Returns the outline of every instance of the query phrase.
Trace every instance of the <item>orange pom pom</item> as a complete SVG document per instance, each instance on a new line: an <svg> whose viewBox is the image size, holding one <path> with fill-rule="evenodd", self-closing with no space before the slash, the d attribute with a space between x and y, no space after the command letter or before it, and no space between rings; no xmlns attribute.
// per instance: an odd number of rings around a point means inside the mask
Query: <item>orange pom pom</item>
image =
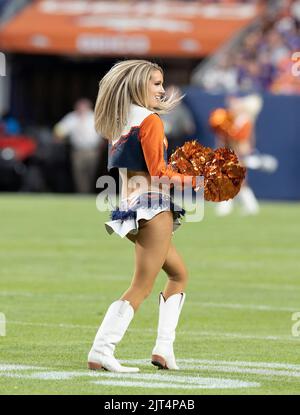
<svg viewBox="0 0 300 415"><path fill-rule="evenodd" d="M223 108L218 108L212 112L209 118L209 123L212 128L217 128L222 126L226 121L228 117L228 112Z"/></svg>
<svg viewBox="0 0 300 415"><path fill-rule="evenodd" d="M240 165L237 157L232 150L225 148L220 148L214 151L215 156L212 161L207 164L204 178L205 184L205 200L208 200L216 202L220 202L234 198L238 193L246 173L246 169Z"/></svg>
<svg viewBox="0 0 300 415"><path fill-rule="evenodd" d="M225 148L220 148L215 151L208 147L203 146L195 140L186 143L181 147L177 148L170 158L170 163L173 170L183 174L197 176L199 175L204 176L204 199L210 201L219 202L233 198L239 192L242 182L245 177L246 169L240 165L237 157L232 150Z"/></svg>
<svg viewBox="0 0 300 415"><path fill-rule="evenodd" d="M209 119L210 126L215 133L218 137L226 142L231 140L234 141L245 141L250 139L252 133L253 125L249 119L245 119L242 124L239 121L237 124L235 118L231 111L221 108L219 108L211 112Z"/></svg>

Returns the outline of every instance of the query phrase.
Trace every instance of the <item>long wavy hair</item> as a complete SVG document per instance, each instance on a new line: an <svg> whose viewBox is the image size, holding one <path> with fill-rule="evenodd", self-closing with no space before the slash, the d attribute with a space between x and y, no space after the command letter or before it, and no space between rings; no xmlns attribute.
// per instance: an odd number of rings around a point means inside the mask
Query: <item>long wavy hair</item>
<svg viewBox="0 0 300 415"><path fill-rule="evenodd" d="M163 74L162 68L157 64L144 60L127 60L116 63L102 79L99 84L99 90L95 108L95 126L96 130L100 135L108 140L118 139L127 123L130 106L132 103L156 112L157 113L167 113L177 105L182 98L176 90L169 98L164 97L158 102L156 108L149 108L147 103L148 101L148 86L152 72L158 70Z"/></svg>

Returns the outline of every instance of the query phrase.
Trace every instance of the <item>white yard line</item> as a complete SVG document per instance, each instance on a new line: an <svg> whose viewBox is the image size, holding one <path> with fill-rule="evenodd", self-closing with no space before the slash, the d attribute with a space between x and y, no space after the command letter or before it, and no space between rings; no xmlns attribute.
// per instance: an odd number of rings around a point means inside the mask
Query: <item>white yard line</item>
<svg viewBox="0 0 300 415"><path fill-rule="evenodd" d="M0 372L11 370L16 371L31 370L35 370L44 369L43 367L33 366L26 365L12 364L0 363Z"/></svg>
<svg viewBox="0 0 300 415"><path fill-rule="evenodd" d="M227 332L223 332L203 331L199 330L199 332L179 331L178 334L185 335L192 335L200 337L206 337L221 338L229 340L234 339L232 338L243 340L257 340L280 341L295 341L299 339L290 335L262 335L246 334Z"/></svg>
<svg viewBox="0 0 300 415"><path fill-rule="evenodd" d="M97 326L87 325L80 325L64 323L48 323L28 322L20 321L6 320L7 328L11 323L12 325L29 326L45 327L72 329L92 329L96 330Z"/></svg>
<svg viewBox="0 0 300 415"><path fill-rule="evenodd" d="M255 367L277 369L290 369L300 371L300 364L295 364L272 362L264 362L242 361L227 361L217 360L197 359L190 358L188 359L177 359L177 362L193 364L193 363L204 364L219 365L219 364L232 366L249 367Z"/></svg>
<svg viewBox="0 0 300 415"><path fill-rule="evenodd" d="M194 384L190 385L178 384L174 379L172 382L164 383L165 382L157 383L153 382L153 383L127 381L103 380L90 382L98 385L108 385L126 387L139 387L155 389L159 388L168 389L229 389L259 387L261 385L256 382L248 382L237 380L230 379L212 378L200 378L198 382Z"/></svg>
<svg viewBox="0 0 300 415"><path fill-rule="evenodd" d="M221 338L229 340L229 341L234 338L238 339L253 340L285 341L292 342L299 340L299 337L294 337L290 335L264 335L244 334L238 333L224 332L204 331L200 329L197 331L178 331L177 335L178 337L183 336L206 337ZM72 329L81 329L96 330L99 326L85 325L80 325L64 323L41 323L33 322L13 321L7 320L7 330L9 329L9 325L32 326L53 328ZM154 334L158 330L149 328L147 329L129 328L129 331L133 332Z"/></svg>
<svg viewBox="0 0 300 415"><path fill-rule="evenodd" d="M300 371L275 370L268 369L248 368L244 368L232 366L212 365L194 364L193 368L202 371L216 372L227 373L233 373L250 374L261 375L269 377L286 377L284 378L291 377L300 378ZM191 365L185 365L181 364L182 369L191 369Z"/></svg>
<svg viewBox="0 0 300 415"><path fill-rule="evenodd" d="M272 362L257 362L235 361L226 361L194 359L176 359L180 369L204 371L228 373L236 373L260 375L274 377L291 377L300 378L300 364L295 364ZM129 360L120 360L123 363L134 365L145 365L149 364L149 360L145 359L133 359Z"/></svg>
<svg viewBox="0 0 300 415"><path fill-rule="evenodd" d="M152 374L142 373L127 373L122 374L106 372L72 371L66 371L52 370L49 368L3 363L0 364L0 377L19 378L37 380L67 380L80 377L88 377L93 384L151 388L202 389L221 388L259 387L260 383L254 382L250 382L238 379L224 379L212 377L205 377L199 376L202 372L250 375L275 379L278 378L300 378L300 364L295 364L279 362L261 362L214 360L202 359L177 359L178 364L182 370L186 370L193 371L197 375L187 375L180 371L175 373L169 372L164 372ZM152 367L148 359L129 359L120 361L131 365L141 365L149 368Z"/></svg>
<svg viewBox="0 0 300 415"><path fill-rule="evenodd" d="M124 373L122 374L106 372L70 371L52 371L46 368L40 368L36 367L35 370L42 369L44 370L31 373L19 373L25 370L31 370L35 368L30 366L5 364L0 366L0 377L37 380L66 380L82 377L89 378L91 384L106 385L126 387L135 387L169 389L218 389L259 387L261 383L255 382L244 381L237 379L226 379L210 377L190 376L185 375L164 373L146 374L141 373L135 374Z"/></svg>
<svg viewBox="0 0 300 415"><path fill-rule="evenodd" d="M245 304L227 303L204 302L198 302L196 303L200 305L198 306L213 308L243 309L246 310L265 311L286 312L293 312L300 311L300 304L296 307L277 307L266 305ZM189 302L195 304L197 304L194 302Z"/></svg>
<svg viewBox="0 0 300 415"><path fill-rule="evenodd" d="M222 308L227 309L248 310L259 311L292 312L300 311L300 305L292 307L280 306L276 306L261 304L252 304L230 303L208 302L202 302L201 299L198 301L190 300L186 303L189 305L201 307L206 308ZM80 300L85 300L93 298L96 299L102 299L107 297L100 294L92 295L86 294L77 294L43 293L22 292L8 291L1 291L0 296L7 297L13 296L20 297L37 297L35 298L47 296L50 300L51 298L55 299L59 298L63 300L68 298Z"/></svg>

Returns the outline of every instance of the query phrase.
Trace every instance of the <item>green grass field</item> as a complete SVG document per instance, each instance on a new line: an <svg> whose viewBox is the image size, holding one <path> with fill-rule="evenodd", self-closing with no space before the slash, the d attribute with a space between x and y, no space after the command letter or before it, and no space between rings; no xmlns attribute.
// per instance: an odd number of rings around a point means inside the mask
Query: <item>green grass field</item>
<svg viewBox="0 0 300 415"><path fill-rule="evenodd" d="M175 352L182 371L158 371L149 361L155 339L158 314L158 295L165 282L165 274L160 272L152 294L140 308L116 352L118 358L140 367L141 372L137 374L118 375L106 372L93 373L86 370L86 358L98 326L109 304L117 299L128 286L133 270L133 245L128 241L106 233L104 223L108 215L97 211L94 197L19 195L1 194L0 201L0 310L6 317L6 336L0 336L0 394L148 394L300 394L300 388L300 328L292 318L293 312L300 312L300 204L266 203L261 205L261 213L255 217L243 217L238 214L223 218L216 218L211 204L206 206L204 220L198 223L186 223L174 234L174 242L186 261L190 276L186 300L177 331Z"/></svg>

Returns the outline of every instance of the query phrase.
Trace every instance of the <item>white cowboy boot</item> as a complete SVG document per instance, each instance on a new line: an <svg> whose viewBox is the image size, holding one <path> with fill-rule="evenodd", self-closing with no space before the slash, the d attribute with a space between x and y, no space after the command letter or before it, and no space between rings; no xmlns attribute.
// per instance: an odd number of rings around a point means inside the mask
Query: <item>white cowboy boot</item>
<svg viewBox="0 0 300 415"><path fill-rule="evenodd" d="M172 295L165 301L163 294L160 292L159 303L159 314L158 333L156 343L152 353L152 364L159 367L161 369L171 369L178 370L179 368L176 363L173 349L173 345L175 338L175 331L178 323L179 317L185 298L185 293L180 293Z"/></svg>
<svg viewBox="0 0 300 415"><path fill-rule="evenodd" d="M121 341L134 315L134 310L128 301L124 300L118 300L111 304L107 311L102 323L97 333L92 347L88 356L88 368L92 370L98 370L102 369L113 372L119 372L123 373L130 372L138 372L140 368L122 366L113 355L114 354L115 346Z"/></svg>
<svg viewBox="0 0 300 415"><path fill-rule="evenodd" d="M215 210L217 216L221 217L229 215L232 211L234 206L233 204L233 200L227 200L229 201L224 201L217 203Z"/></svg>
<svg viewBox="0 0 300 415"><path fill-rule="evenodd" d="M257 200L252 190L249 186L243 185L245 186L242 186L239 193L237 197L240 202L241 202L244 216L245 215L255 215L259 213L259 205Z"/></svg>

